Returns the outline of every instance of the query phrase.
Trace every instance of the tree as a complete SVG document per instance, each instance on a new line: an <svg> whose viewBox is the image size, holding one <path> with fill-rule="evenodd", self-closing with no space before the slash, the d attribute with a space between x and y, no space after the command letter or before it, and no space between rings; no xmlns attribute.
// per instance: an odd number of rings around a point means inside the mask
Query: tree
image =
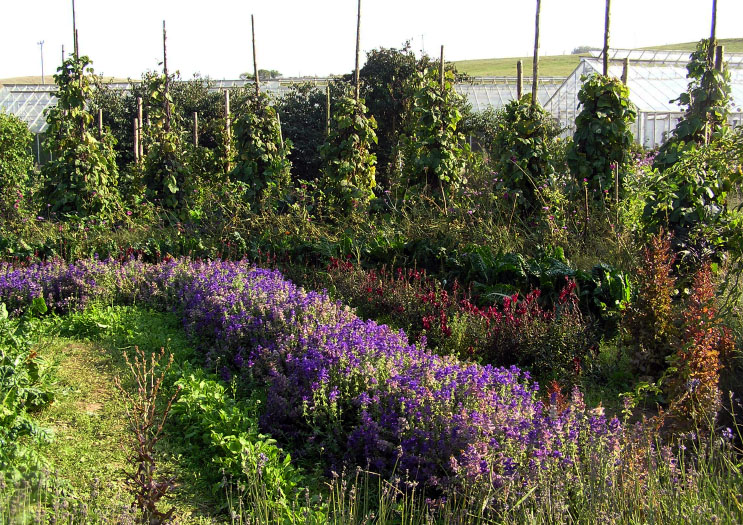
<svg viewBox="0 0 743 525"><path fill-rule="evenodd" d="M265 80L269 79L272 80L282 78L283 76L278 70L274 70L258 69L259 80ZM240 80L254 80L255 76L254 73L244 72L239 75Z"/></svg>

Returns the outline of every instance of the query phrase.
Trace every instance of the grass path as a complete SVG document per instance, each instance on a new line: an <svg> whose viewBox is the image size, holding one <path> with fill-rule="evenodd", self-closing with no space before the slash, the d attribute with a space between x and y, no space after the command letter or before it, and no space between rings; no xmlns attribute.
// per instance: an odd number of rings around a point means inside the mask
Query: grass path
<svg viewBox="0 0 743 525"><path fill-rule="evenodd" d="M128 371L121 351L107 349L99 344L65 339L53 340L46 352L57 362L60 393L56 401L39 414L39 423L53 432L53 439L43 452L50 460L58 477L67 481L75 494L106 515L113 516L116 522L125 520L132 497L126 493L125 474L128 453L126 448L131 439L128 433L126 410L121 393L115 388L114 377L126 377ZM209 505L212 499L198 483L198 473L189 471L180 460L184 451L179 451L163 441L162 460L159 465L163 472L174 474L179 481L172 498L166 501L166 506L175 506L178 523L208 524L224 522L213 517L214 511Z"/></svg>

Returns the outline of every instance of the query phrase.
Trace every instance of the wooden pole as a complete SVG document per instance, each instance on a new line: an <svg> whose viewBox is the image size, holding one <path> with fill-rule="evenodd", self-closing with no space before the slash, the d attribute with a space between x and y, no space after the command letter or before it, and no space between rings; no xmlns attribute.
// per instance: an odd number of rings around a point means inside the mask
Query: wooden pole
<svg viewBox="0 0 743 525"><path fill-rule="evenodd" d="M518 59L517 64L517 100L520 100L523 96L523 61Z"/></svg>
<svg viewBox="0 0 743 525"><path fill-rule="evenodd" d="M610 29L610 18L611 0L606 0L605 23L604 39L603 58L603 75L608 77L609 67L609 51Z"/></svg>
<svg viewBox="0 0 743 525"><path fill-rule="evenodd" d="M329 82L326 87L326 136L330 136L331 116L331 103L330 86Z"/></svg>
<svg viewBox="0 0 743 525"><path fill-rule="evenodd" d="M76 15L75 0L72 0L72 7L73 29L73 52L76 59L78 56L78 47L77 36L76 19Z"/></svg>
<svg viewBox="0 0 743 525"><path fill-rule="evenodd" d="M356 47L355 70L355 100L358 102L360 98L360 38L361 14L361 0L358 0L357 15L357 24Z"/></svg>
<svg viewBox="0 0 743 525"><path fill-rule="evenodd" d="M75 28L75 38L74 42L75 48L75 57L76 61L79 60L79 45L78 32ZM80 141L84 140L85 132L85 122L81 117L79 128L80 136ZM83 71L81 67L78 74L78 85L81 94L83 90Z"/></svg>
<svg viewBox="0 0 743 525"><path fill-rule="evenodd" d="M541 0L537 0L535 23L535 42L534 47L533 70L532 97L531 104L533 108L536 108L538 101L538 84L539 62L539 36L540 22Z"/></svg>
<svg viewBox="0 0 743 525"><path fill-rule="evenodd" d="M440 64L440 85L442 93L444 92L445 86L445 77L444 54L444 47L445 46L441 45Z"/></svg>
<svg viewBox="0 0 743 525"><path fill-rule="evenodd" d="M140 158L139 135L139 122L137 118L135 118L133 124L133 150L135 162L139 163Z"/></svg>
<svg viewBox="0 0 743 525"><path fill-rule="evenodd" d="M193 146L198 147L199 140L198 133L198 112L193 112Z"/></svg>
<svg viewBox="0 0 743 525"><path fill-rule="evenodd" d="M139 125L138 132L140 137L139 152L139 156L143 157L144 155L143 125L144 123L143 114L143 104L142 97L137 97L137 116Z"/></svg>
<svg viewBox="0 0 743 525"><path fill-rule="evenodd" d="M717 14L717 0L713 0L712 5L712 15L711 28L709 48L709 63L711 67L714 62L716 42L716 36Z"/></svg>
<svg viewBox="0 0 743 525"><path fill-rule="evenodd" d="M279 111L276 112L278 128L279 132L280 144L281 149L283 150L284 146L283 134L282 129L280 116L278 112Z"/></svg>
<svg viewBox="0 0 743 525"><path fill-rule="evenodd" d="M252 40L252 45L254 68L254 78L256 95L259 95L260 91L260 81L258 69L257 65L256 52L255 27L253 14L251 16Z"/></svg>
<svg viewBox="0 0 743 525"><path fill-rule="evenodd" d="M163 58L164 56L163 64L165 81L164 90L164 97L163 97L165 116L164 128L165 132L170 132L171 128L171 110L168 98L169 92L169 79L167 63L166 25L164 19L163 21Z"/></svg>
<svg viewBox="0 0 743 525"><path fill-rule="evenodd" d="M715 63L715 70L719 72L723 72L724 58L724 46L716 46Z"/></svg>
<svg viewBox="0 0 743 525"><path fill-rule="evenodd" d="M628 81L629 65L630 64L629 57L625 57L623 61L622 77L621 80L624 85L627 85Z"/></svg>
<svg viewBox="0 0 743 525"><path fill-rule="evenodd" d="M224 106L225 128L225 150L226 156L225 171L228 172L231 170L231 165L229 160L231 151L231 128L230 105L230 95L229 90L224 90Z"/></svg>
<svg viewBox="0 0 743 525"><path fill-rule="evenodd" d="M62 45L61 48L62 63L64 63L65 59L64 45Z"/></svg>
<svg viewBox="0 0 743 525"><path fill-rule="evenodd" d="M99 139L103 140L103 110L99 108L98 113L98 129Z"/></svg>

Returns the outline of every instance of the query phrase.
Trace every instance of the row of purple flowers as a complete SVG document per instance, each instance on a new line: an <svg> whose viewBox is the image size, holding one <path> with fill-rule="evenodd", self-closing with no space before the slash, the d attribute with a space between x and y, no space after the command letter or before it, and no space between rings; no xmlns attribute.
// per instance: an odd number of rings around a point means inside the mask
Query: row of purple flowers
<svg viewBox="0 0 743 525"><path fill-rule="evenodd" d="M463 362L454 357L435 355L422 344L410 345L404 332L358 318L351 309L331 300L325 293L307 291L286 280L279 272L262 269L245 262L203 262L181 259L151 265L138 261L102 261L91 259L69 264L58 261L24 267L0 266L0 299L14 315L22 312L34 297L43 297L50 309L59 313L86 307L92 301L134 305L180 312L185 329L203 352L206 364L228 378L233 376L267 385L267 398L260 424L298 455L324 461L326 468L348 462L386 474L403 472L409 481L442 488L474 486L490 490L524 489L546 476L566 479L583 469L602 470L621 461L621 429L618 419L607 420L602 413L587 411L577 390L568 404L541 401L537 386L527 372Z"/></svg>

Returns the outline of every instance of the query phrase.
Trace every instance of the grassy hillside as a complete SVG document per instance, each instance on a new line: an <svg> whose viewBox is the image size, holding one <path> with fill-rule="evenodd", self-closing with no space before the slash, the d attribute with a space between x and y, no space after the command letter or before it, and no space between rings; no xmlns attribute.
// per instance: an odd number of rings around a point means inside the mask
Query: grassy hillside
<svg viewBox="0 0 743 525"><path fill-rule="evenodd" d="M41 76L23 76L0 79L0 86L7 84L41 84ZM46 84L54 84L53 74L43 76ZM113 77L107 77L103 80L117 82L126 82L129 80Z"/></svg>
<svg viewBox="0 0 743 525"><path fill-rule="evenodd" d="M512 57L510 58L496 58L458 61L454 62L459 71L475 76L516 76L516 64L519 59L523 60L525 76L530 76L532 69L532 57ZM573 71L580 61L581 55L557 55L540 57L540 75L561 77L568 76ZM697 42L688 42L643 48L640 49L665 50L672 50L693 51L696 46ZM743 52L743 38L736 39L722 39L718 42L725 47L726 52Z"/></svg>
<svg viewBox="0 0 743 525"><path fill-rule="evenodd" d="M524 73L527 77L531 75L533 61L533 57L515 57L513 58L501 58L458 61L454 62L458 70L473 76L516 76L517 60L524 60ZM557 55L540 57L540 75L564 77L569 75L580 62L580 55Z"/></svg>
<svg viewBox="0 0 743 525"><path fill-rule="evenodd" d="M725 52L734 52L738 53L743 52L743 38L738 38L734 39L719 39L717 44L725 46ZM685 43L671 44L666 45L646 47L640 49L663 50L686 50L691 51L696 48L697 42L689 42Z"/></svg>

